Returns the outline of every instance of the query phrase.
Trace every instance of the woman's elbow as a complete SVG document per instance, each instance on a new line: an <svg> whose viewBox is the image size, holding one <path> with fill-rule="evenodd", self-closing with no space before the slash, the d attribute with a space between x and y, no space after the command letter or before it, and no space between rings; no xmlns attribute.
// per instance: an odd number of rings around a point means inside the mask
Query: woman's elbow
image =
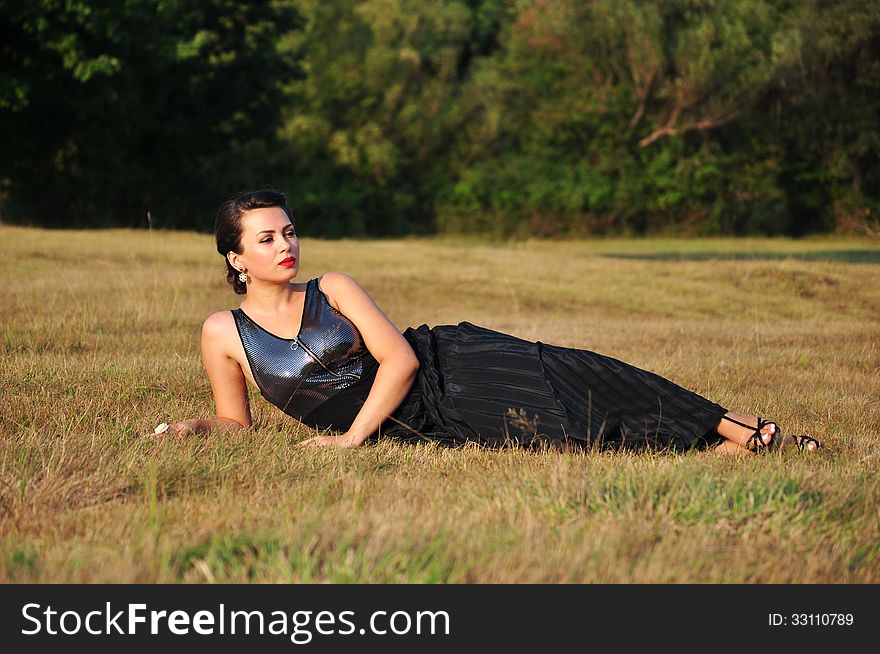
<svg viewBox="0 0 880 654"><path fill-rule="evenodd" d="M415 375L420 367L420 363L418 358L411 349L407 356L406 361L408 367L411 373Z"/></svg>
<svg viewBox="0 0 880 654"><path fill-rule="evenodd" d="M408 352L403 352L396 354L391 358L384 360L392 363L395 369L410 378L414 378L420 366L419 360L411 350Z"/></svg>
<svg viewBox="0 0 880 654"><path fill-rule="evenodd" d="M400 372L414 377L420 366L419 360L415 353L410 347L396 349L382 357L376 356L376 359L380 366L386 366Z"/></svg>

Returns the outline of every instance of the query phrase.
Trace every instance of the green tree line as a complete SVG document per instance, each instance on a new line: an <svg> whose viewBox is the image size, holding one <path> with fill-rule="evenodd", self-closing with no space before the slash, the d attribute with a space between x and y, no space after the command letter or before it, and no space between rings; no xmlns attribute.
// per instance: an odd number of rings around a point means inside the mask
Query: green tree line
<svg viewBox="0 0 880 654"><path fill-rule="evenodd" d="M837 230L880 233L880 0L258 0L154 0L0 0L0 220L53 226L147 226L208 229L216 206L237 189L269 185L286 191L310 234L328 236L463 232L501 236L574 236L603 233L800 234Z"/></svg>

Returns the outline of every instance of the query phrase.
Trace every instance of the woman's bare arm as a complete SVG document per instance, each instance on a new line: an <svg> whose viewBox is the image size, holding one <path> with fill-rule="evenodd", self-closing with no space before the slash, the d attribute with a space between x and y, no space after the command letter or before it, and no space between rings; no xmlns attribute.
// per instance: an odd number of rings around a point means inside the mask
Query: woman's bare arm
<svg viewBox="0 0 880 654"><path fill-rule="evenodd" d="M413 383L419 366L418 359L407 341L361 286L347 275L339 272L329 272L322 276L321 285L326 295L335 301L338 310L351 320L359 330L369 351L379 364L375 379L364 404L346 434L338 438L323 436L306 440L301 444L355 446L361 445L397 409L408 393Z"/></svg>
<svg viewBox="0 0 880 654"><path fill-rule="evenodd" d="M211 384L216 410L216 417L212 419L190 419L177 422L169 426L169 430L181 434L205 434L217 429L243 429L251 426L252 420L248 400L245 377L238 362L228 355L227 341L230 333L230 324L233 319L229 311L221 311L210 316L203 324L201 335L201 352L202 360Z"/></svg>

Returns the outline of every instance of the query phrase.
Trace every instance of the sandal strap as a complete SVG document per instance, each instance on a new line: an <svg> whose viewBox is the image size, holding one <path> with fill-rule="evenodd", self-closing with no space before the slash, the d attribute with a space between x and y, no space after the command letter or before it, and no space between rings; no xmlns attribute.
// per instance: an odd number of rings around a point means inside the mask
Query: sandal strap
<svg viewBox="0 0 880 654"><path fill-rule="evenodd" d="M750 436L746 442L745 447L749 448L753 441L755 442L755 448L766 447L770 447L775 443L774 438L782 434L779 426L775 421L767 420L757 416L757 427L744 423L728 416L724 416L723 418L754 431ZM768 444L763 441L761 430L767 425L775 425L775 431L771 436L771 440Z"/></svg>
<svg viewBox="0 0 880 654"><path fill-rule="evenodd" d="M818 440L808 435L804 434L794 436L797 446L802 451L806 449L807 445L811 442L815 444L815 449L817 450L822 447Z"/></svg>
<svg viewBox="0 0 880 654"><path fill-rule="evenodd" d="M741 426L751 429L755 429L759 431L765 426L769 424L774 424L779 431L779 425L773 421L764 419L760 417L757 417L757 429L754 425L747 424L728 416L723 416L723 418Z"/></svg>
<svg viewBox="0 0 880 654"><path fill-rule="evenodd" d="M746 427L754 430L754 426L747 424L741 422L731 417L725 415L722 419L724 419L732 422L741 426ZM758 417L759 424L761 419L759 418Z"/></svg>
<svg viewBox="0 0 880 654"><path fill-rule="evenodd" d="M748 439L745 444L746 449L756 449L767 445L761 437L760 431L755 431ZM751 446L754 441L754 448Z"/></svg>

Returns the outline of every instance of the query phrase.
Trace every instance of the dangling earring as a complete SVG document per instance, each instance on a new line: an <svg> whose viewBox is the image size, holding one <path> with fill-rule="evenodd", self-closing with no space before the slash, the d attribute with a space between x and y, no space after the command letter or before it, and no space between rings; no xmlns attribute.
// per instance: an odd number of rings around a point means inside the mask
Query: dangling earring
<svg viewBox="0 0 880 654"><path fill-rule="evenodd" d="M248 276L245 271L240 271L238 277L241 283L245 283L245 285L248 281Z"/></svg>

